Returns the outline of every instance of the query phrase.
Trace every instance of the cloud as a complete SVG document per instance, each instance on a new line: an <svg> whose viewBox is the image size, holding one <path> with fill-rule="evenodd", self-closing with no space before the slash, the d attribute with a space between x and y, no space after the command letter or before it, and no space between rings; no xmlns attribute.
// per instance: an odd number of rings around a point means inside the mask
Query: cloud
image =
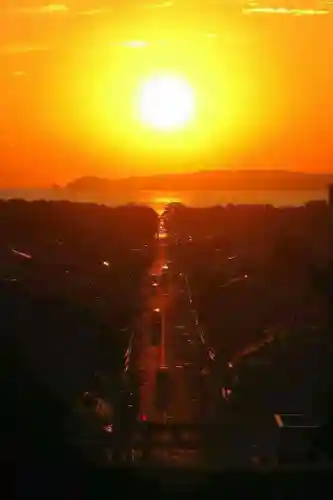
<svg viewBox="0 0 333 500"><path fill-rule="evenodd" d="M78 14L81 16L91 16L104 14L104 13L109 11L109 9L92 9L90 10L80 11Z"/></svg>
<svg viewBox="0 0 333 500"><path fill-rule="evenodd" d="M31 16L39 15L62 14L67 14L69 11L69 7L64 4L54 3L41 6L36 6L17 8L11 8L3 10L1 12L11 15L28 15L26 16L33 15Z"/></svg>
<svg viewBox="0 0 333 500"><path fill-rule="evenodd" d="M26 76L28 74L24 71L14 71L12 74L13 77L17 78Z"/></svg>
<svg viewBox="0 0 333 500"><path fill-rule="evenodd" d="M121 45L132 48L139 48L146 47L148 46L148 42L143 40L127 40L129 41L122 42Z"/></svg>
<svg viewBox="0 0 333 500"><path fill-rule="evenodd" d="M257 8L245 8L242 10L244 14L253 14L251 13L258 14L262 13L271 14L290 15L303 16L315 16L326 15L330 14L330 11L326 9L306 9L288 8L280 7L282 8L266 7L259 7Z"/></svg>
<svg viewBox="0 0 333 500"><path fill-rule="evenodd" d="M70 11L70 8L66 4L58 3L51 3L46 5L40 6L32 6L28 7L12 8L0 9L0 14L15 16L36 16L55 15L59 14L66 15L72 13L81 16L90 16L101 15L110 12L111 8L100 8L88 9L76 11Z"/></svg>
<svg viewBox="0 0 333 500"><path fill-rule="evenodd" d="M44 46L19 45L7 45L0 47L0 54L25 54L33 52L44 52L48 50L48 47Z"/></svg>
<svg viewBox="0 0 333 500"><path fill-rule="evenodd" d="M165 2L157 3L152 3L144 4L143 7L151 9L158 9L169 8L174 6L174 2L172 1L163 1Z"/></svg>

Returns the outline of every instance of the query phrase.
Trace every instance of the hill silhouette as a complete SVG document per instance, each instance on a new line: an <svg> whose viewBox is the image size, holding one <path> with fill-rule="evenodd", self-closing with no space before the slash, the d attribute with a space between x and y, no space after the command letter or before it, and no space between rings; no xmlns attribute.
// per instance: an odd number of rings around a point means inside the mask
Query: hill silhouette
<svg viewBox="0 0 333 500"><path fill-rule="evenodd" d="M143 190L174 190L178 191L191 190L287 190L321 190L326 189L328 184L333 182L333 174L317 173L307 173L278 170L221 170L219 171L202 171L190 173L165 174L115 179L110 179L88 176L75 179L65 186L66 190L72 192L80 192L104 194L115 192Z"/></svg>

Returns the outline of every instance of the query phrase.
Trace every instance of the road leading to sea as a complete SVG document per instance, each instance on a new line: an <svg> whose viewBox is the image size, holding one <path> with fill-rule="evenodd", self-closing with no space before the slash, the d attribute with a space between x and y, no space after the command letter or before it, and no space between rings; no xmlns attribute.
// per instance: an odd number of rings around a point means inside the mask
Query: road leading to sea
<svg viewBox="0 0 333 500"><path fill-rule="evenodd" d="M150 270L148 286L150 290L146 295L146 306L136 333L138 344L136 354L132 357L130 370L138 375L139 383L139 404L138 421L156 424L154 428L156 446L152 445L150 457L153 461L188 465L200 461L200 430L198 425L209 422L212 410L210 387L207 366L208 362L206 349L200 338L188 295L185 277L168 258L168 236L164 229L162 216L158 236L156 258Z"/></svg>

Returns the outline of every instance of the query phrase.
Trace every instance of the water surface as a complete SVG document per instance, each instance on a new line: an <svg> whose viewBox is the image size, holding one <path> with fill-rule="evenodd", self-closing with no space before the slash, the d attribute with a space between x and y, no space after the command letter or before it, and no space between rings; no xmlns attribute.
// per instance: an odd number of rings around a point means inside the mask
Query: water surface
<svg viewBox="0 0 333 500"><path fill-rule="evenodd" d="M287 206L302 205L310 200L327 200L327 190L307 191L303 190L295 191L288 190L284 191L274 190L252 190L248 191L244 190L208 191L204 190L198 191L142 191L135 193L120 193L109 196L88 195L80 194L74 195L69 193L64 190L49 189L47 190L28 189L24 190L0 190L0 198L8 199L13 198L20 198L28 200L36 200L40 199L51 200L62 200L67 199L71 201L91 202L104 203L111 206L121 205L131 203L137 203L149 205L160 213L168 203L178 202L188 206L203 207L231 204L271 204L275 206Z"/></svg>

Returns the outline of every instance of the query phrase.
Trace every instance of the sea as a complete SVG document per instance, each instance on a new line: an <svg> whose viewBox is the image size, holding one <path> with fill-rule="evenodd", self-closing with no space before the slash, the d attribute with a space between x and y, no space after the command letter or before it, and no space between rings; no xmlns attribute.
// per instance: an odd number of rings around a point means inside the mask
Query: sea
<svg viewBox="0 0 333 500"><path fill-rule="evenodd" d="M141 191L134 193L120 193L111 197L88 195L69 195L66 190L58 189L8 189L6 190L0 190L0 198L5 199L13 199L38 200L42 199L49 200L67 200L71 201L103 203L112 206L117 206L132 203L136 203L150 206L160 213L170 203L177 202L191 207L206 207L219 205L236 204L270 204L276 206L300 206L311 200L327 200L328 194L326 190L296 190L298 191L288 190L281 191L277 190L230 190L222 191L212 190L208 191L204 190L194 191L189 190L185 191Z"/></svg>

